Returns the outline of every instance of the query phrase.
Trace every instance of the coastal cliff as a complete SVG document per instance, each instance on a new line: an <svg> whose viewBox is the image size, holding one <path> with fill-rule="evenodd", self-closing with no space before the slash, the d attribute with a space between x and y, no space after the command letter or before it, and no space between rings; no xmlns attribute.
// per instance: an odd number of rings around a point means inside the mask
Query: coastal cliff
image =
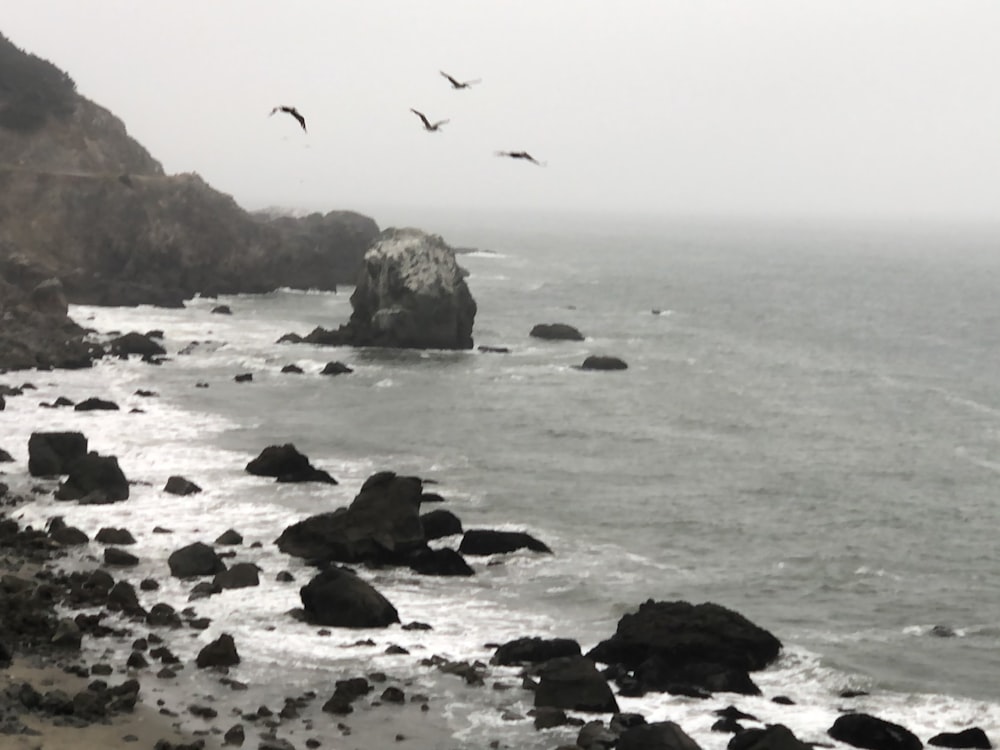
<svg viewBox="0 0 1000 750"><path fill-rule="evenodd" d="M338 283L354 283L365 252L380 231L373 219L345 210L294 218L253 214L243 209L229 196L214 189L196 174L169 175L111 112L78 94L70 76L47 61L21 50L0 34L0 283L9 309L13 309L14 288L27 295L40 280L58 280L69 303L126 306L145 304L176 307L197 294L263 293L280 287L334 289ZM0 368L19 367L33 360L30 327L17 329L17 357L0 350ZM9 269L30 268L32 273L9 275Z"/></svg>

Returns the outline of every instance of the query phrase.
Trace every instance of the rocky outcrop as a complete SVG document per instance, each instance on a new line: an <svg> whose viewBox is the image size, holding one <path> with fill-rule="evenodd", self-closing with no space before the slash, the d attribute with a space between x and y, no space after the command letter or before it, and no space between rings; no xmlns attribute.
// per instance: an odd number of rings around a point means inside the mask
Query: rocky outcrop
<svg viewBox="0 0 1000 750"><path fill-rule="evenodd" d="M399 622L397 611L385 597L352 572L344 568L334 567L320 573L301 589L300 593L307 619L311 623L331 626L360 628L383 627Z"/></svg>
<svg viewBox="0 0 1000 750"><path fill-rule="evenodd" d="M539 667L540 682L535 692L534 706L539 707L551 707L577 711L614 713L618 711L618 704L607 682L590 659L582 656L567 656L548 660Z"/></svg>
<svg viewBox="0 0 1000 750"><path fill-rule="evenodd" d="M286 528L275 542L282 552L316 562L322 561L387 563L402 562L406 555L427 545L419 515L422 481L415 477L399 477L391 472L382 472L369 478L349 507L313 516Z"/></svg>
<svg viewBox="0 0 1000 750"><path fill-rule="evenodd" d="M477 307L452 250L441 237L411 228L397 229L384 230L366 254L351 300L353 311L349 322L335 331L318 328L303 339L291 337L312 344L443 349L470 349L473 345L472 330Z"/></svg>
<svg viewBox="0 0 1000 750"><path fill-rule="evenodd" d="M919 738L906 728L871 715L860 713L850 713L838 717L828 731L828 735L834 739L853 746L870 750L921 750L923 745Z"/></svg>
<svg viewBox="0 0 1000 750"><path fill-rule="evenodd" d="M552 553L551 549L541 541L524 532L503 531L482 529L466 530L458 551L464 554L478 556L509 553L522 549L543 553Z"/></svg>
<svg viewBox="0 0 1000 750"><path fill-rule="evenodd" d="M60 281L50 278L35 279L35 273L22 278L18 271L19 267L32 267L27 260L16 255L4 257L4 247L0 242L0 370L43 369L61 368L69 369L90 367L93 360L102 357L104 352L100 345L86 341L86 331L67 316ZM22 286L13 282L24 282Z"/></svg>
<svg viewBox="0 0 1000 750"><path fill-rule="evenodd" d="M585 338L581 332L573 326L562 323L554 323L550 324L536 324L528 334L532 337L550 340L562 340L583 341Z"/></svg>
<svg viewBox="0 0 1000 750"><path fill-rule="evenodd" d="M31 434L28 443L29 460L28 467L31 476L52 476L69 473L72 464L88 454L88 440L81 432L36 432Z"/></svg>
<svg viewBox="0 0 1000 750"><path fill-rule="evenodd" d="M619 680L624 694L639 695L647 691L667 691L685 694L702 691L726 691L757 695L759 691L746 673L764 668L776 659L781 649L780 640L734 611L713 603L693 605L687 602L658 602L648 600L635 612L622 617L612 638L601 642L587 654L596 661L614 666L620 674L631 672L631 677Z"/></svg>

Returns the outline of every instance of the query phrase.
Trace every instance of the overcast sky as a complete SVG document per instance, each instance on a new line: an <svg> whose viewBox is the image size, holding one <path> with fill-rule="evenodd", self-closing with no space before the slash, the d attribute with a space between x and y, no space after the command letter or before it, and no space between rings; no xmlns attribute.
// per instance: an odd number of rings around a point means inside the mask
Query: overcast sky
<svg viewBox="0 0 1000 750"><path fill-rule="evenodd" d="M376 216L391 206L692 214L835 215L1000 218L1000 2L991 0L313 0L2 0L0 30L17 45L68 70L80 92L122 117L129 131L171 172L195 171L250 209L273 205L314 209L353 208ZM545 168L494 156L494 150L525 150L547 163ZM425 133L410 107L450 122L437 133ZM267 115L278 104L295 105L307 119L308 135L288 115ZM454 92L438 71L482 83Z"/></svg>

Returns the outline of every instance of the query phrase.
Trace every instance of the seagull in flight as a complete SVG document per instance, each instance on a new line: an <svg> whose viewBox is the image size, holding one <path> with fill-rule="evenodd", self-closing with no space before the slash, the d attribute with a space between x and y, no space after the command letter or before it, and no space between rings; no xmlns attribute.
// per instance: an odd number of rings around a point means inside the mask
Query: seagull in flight
<svg viewBox="0 0 1000 750"><path fill-rule="evenodd" d="M303 131L307 132L305 118L299 113L295 107L282 105L273 108L271 111L269 116L281 111L289 114L297 120L302 127Z"/></svg>
<svg viewBox="0 0 1000 750"><path fill-rule="evenodd" d="M423 124L424 129L429 132L437 132L443 124L450 122L447 119L438 121L432 124L424 114L415 109L412 108L409 110L419 117Z"/></svg>
<svg viewBox="0 0 1000 750"><path fill-rule="evenodd" d="M443 71L439 71L441 75L448 80L453 88L457 90L467 88L482 81L480 79L476 79L465 81L459 81Z"/></svg>
<svg viewBox="0 0 1000 750"><path fill-rule="evenodd" d="M526 151L497 151L494 153L498 156L527 161L539 166L545 166L546 162L540 162L533 157Z"/></svg>

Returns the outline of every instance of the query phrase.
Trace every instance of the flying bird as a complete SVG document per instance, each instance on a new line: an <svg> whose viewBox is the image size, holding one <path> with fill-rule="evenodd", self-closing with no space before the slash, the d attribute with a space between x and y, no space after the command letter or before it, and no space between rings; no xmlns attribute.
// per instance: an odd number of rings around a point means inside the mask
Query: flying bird
<svg viewBox="0 0 1000 750"><path fill-rule="evenodd" d="M279 111L287 113L296 119L302 127L303 131L307 132L305 118L299 113L295 107L282 105L273 108L269 114L272 115Z"/></svg>
<svg viewBox="0 0 1000 750"><path fill-rule="evenodd" d="M439 71L442 76L446 78L454 89L465 89L482 81L480 79L476 79L460 82L448 74L443 71Z"/></svg>
<svg viewBox="0 0 1000 750"><path fill-rule="evenodd" d="M526 151L497 151L494 153L498 156L527 161L539 166L545 166L546 162L540 162L533 157Z"/></svg>
<svg viewBox="0 0 1000 750"><path fill-rule="evenodd" d="M418 116L422 122L425 129L429 132L437 132L443 124L450 122L447 119L438 121L432 124L424 114L412 108L409 110Z"/></svg>

